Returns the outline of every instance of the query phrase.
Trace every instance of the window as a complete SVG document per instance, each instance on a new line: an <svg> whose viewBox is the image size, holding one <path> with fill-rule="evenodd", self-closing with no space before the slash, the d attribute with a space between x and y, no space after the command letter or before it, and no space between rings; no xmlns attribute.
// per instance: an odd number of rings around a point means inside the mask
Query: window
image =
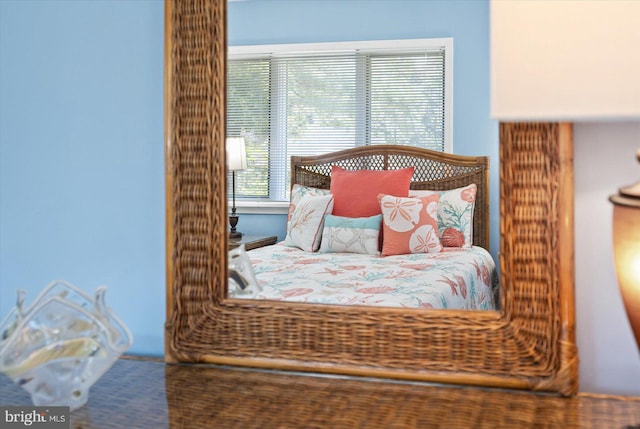
<svg viewBox="0 0 640 429"><path fill-rule="evenodd" d="M330 43L320 44L246 46L229 48L227 86L227 136L245 136L249 169L236 173L236 196L245 199L271 201L287 201L289 191L289 160L292 155L315 155L362 145L385 144L402 144L449 152L452 145L452 39L423 39L417 40Z"/></svg>

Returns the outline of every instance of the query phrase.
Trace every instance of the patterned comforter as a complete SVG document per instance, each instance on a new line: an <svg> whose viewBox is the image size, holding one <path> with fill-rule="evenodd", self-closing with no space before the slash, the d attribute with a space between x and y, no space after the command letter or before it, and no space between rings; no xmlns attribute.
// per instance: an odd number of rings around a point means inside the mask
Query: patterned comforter
<svg viewBox="0 0 640 429"><path fill-rule="evenodd" d="M248 254L252 262L257 280L262 289L256 298L261 299L330 304L445 309L466 309L489 310L498 308L497 296L498 276L494 261L489 253L481 247L461 248L447 248L440 253L399 255L385 257L347 253L311 253L279 243L275 245L251 250Z"/></svg>

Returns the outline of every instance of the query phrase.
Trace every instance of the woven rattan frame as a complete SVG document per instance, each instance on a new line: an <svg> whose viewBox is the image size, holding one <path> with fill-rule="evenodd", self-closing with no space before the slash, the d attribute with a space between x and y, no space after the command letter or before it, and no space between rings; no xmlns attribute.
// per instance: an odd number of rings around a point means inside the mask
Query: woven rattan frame
<svg viewBox="0 0 640 429"><path fill-rule="evenodd" d="M502 312L428 311L226 299L227 215L224 140L225 130L226 0L168 0L166 4L166 104L167 284L166 361L207 362L261 367L375 376L553 391L569 396L577 391L577 355L574 336L573 265L573 172L571 126L567 124L500 124L501 274Z"/></svg>

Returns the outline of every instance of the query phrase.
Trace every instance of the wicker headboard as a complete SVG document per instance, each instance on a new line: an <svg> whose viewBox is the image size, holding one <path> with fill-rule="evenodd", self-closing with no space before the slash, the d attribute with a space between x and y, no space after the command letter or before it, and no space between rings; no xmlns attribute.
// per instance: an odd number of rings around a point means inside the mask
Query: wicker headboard
<svg viewBox="0 0 640 429"><path fill-rule="evenodd" d="M417 190L445 190L458 188L474 183L478 186L474 212L473 227L473 244L489 250L490 239L489 184L489 156L478 157L454 155L410 146L390 145L374 145L354 148L316 156L291 156L291 185L295 184L324 189L330 189L330 180L331 166L335 165L350 170L394 170L413 166L415 169L410 188Z"/></svg>

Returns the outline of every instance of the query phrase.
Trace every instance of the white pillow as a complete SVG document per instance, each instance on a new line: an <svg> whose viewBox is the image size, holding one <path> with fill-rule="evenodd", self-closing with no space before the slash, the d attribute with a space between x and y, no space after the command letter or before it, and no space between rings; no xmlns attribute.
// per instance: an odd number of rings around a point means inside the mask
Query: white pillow
<svg viewBox="0 0 640 429"><path fill-rule="evenodd" d="M287 226L287 233L284 244L291 247L296 247L308 252L313 252L319 249L325 215L333 210L333 197L331 194L318 196L307 195L303 197L295 207Z"/></svg>
<svg viewBox="0 0 640 429"><path fill-rule="evenodd" d="M302 198L308 195L315 196L331 195L330 190L326 189L322 189L305 186L297 184L294 184L291 190L289 210L288 209L287 229L292 217L296 207L300 202Z"/></svg>
<svg viewBox="0 0 640 429"><path fill-rule="evenodd" d="M329 253L334 252L378 255L379 237L382 215L377 215L369 217L352 218L336 216L328 214L325 217L321 243L320 252Z"/></svg>

